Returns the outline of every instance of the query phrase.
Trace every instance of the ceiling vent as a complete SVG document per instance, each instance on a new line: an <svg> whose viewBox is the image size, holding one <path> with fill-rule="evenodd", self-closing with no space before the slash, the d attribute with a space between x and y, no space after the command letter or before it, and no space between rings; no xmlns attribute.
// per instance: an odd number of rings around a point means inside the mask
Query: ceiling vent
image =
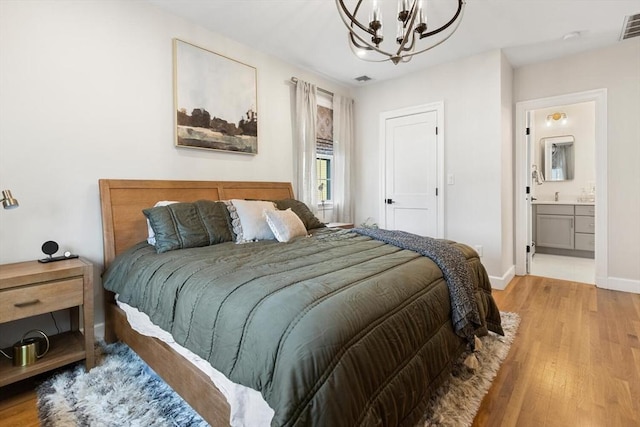
<svg viewBox="0 0 640 427"><path fill-rule="evenodd" d="M640 36L640 14L626 16L623 25L622 31L620 36L620 40L623 40L638 36Z"/></svg>
<svg viewBox="0 0 640 427"><path fill-rule="evenodd" d="M356 77L355 80L361 82L366 82L371 80L373 79L368 76L364 75L358 77Z"/></svg>

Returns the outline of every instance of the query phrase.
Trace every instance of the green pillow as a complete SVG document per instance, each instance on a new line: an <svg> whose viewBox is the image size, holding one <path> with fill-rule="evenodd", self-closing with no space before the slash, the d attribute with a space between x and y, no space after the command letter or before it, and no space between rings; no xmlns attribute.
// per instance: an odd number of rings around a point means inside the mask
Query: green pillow
<svg viewBox="0 0 640 427"><path fill-rule="evenodd" d="M301 219L307 230L325 227L325 226L311 211L306 204L300 201L293 199L274 200L274 202L279 210L285 210L290 208Z"/></svg>
<svg viewBox="0 0 640 427"><path fill-rule="evenodd" d="M234 240L231 227L231 220L226 205L222 202L202 200L191 203L177 203L166 206L160 206L143 210L154 232L156 241L155 246L157 252L161 253L177 249L207 246Z"/></svg>

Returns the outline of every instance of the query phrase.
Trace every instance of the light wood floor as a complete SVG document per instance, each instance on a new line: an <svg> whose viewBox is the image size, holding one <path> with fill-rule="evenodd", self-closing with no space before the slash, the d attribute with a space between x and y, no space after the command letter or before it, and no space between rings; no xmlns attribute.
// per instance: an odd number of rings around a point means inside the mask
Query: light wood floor
<svg viewBox="0 0 640 427"><path fill-rule="evenodd" d="M518 312L521 317L521 323L514 343L475 419L474 426L562 426L597 427L640 426L640 295L598 289L594 286L532 276L516 277L504 291L493 291L500 310ZM0 389L0 426L38 426L34 387L7 396L7 390Z"/></svg>
<svg viewBox="0 0 640 427"><path fill-rule="evenodd" d="M35 387L37 383L37 379L32 380L27 380L11 385L0 388L0 426L5 427L36 427L40 426L36 406L36 398Z"/></svg>
<svg viewBox="0 0 640 427"><path fill-rule="evenodd" d="M564 426L595 427L640 426L640 295L599 289L594 286L533 276L522 276L514 279L504 291L493 291L500 310L520 313L521 321L514 343L475 419L474 426Z"/></svg>

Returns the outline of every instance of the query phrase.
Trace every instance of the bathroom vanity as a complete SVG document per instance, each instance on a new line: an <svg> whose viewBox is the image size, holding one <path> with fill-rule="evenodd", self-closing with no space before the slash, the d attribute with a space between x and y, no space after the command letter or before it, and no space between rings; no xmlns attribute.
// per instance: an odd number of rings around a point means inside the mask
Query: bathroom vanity
<svg viewBox="0 0 640 427"><path fill-rule="evenodd" d="M595 204L578 202L574 203L537 201L532 203L533 233L536 253L541 253L588 258L594 258L595 250Z"/></svg>

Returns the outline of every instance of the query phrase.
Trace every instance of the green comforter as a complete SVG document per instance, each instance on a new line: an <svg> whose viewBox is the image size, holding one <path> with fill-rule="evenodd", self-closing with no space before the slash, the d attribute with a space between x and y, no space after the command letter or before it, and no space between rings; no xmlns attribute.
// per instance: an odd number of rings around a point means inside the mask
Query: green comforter
<svg viewBox="0 0 640 427"><path fill-rule="evenodd" d="M119 300L146 312L153 322L171 333L177 342L202 357L233 381L258 390L275 412L272 426L332 426L413 425L421 416L428 397L447 376L453 363L464 350L465 342L452 329L449 293L439 268L427 257L347 231L321 230L313 237L301 238L287 244L268 241L239 245L229 243L157 254L152 246L140 243L116 259L104 277L104 287L119 294ZM488 278L474 251L465 245L455 244L463 253L472 270L472 277L477 283L477 302L483 325L477 332L482 335L489 329L502 334L499 312L491 296Z"/></svg>

